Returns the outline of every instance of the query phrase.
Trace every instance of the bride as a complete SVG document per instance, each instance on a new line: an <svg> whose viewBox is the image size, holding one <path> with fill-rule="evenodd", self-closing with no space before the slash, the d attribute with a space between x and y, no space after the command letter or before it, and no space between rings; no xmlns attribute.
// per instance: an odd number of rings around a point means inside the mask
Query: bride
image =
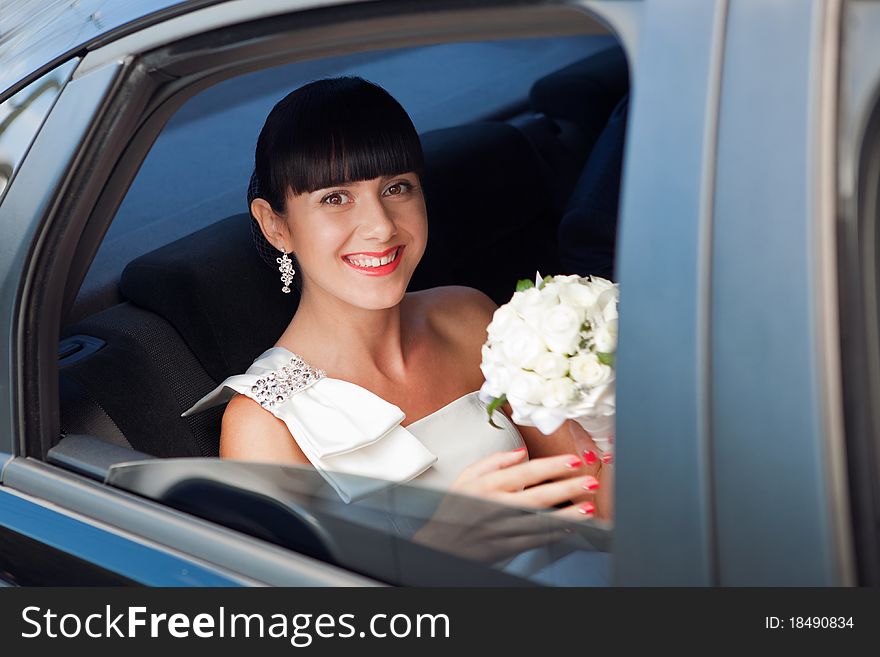
<svg viewBox="0 0 880 657"><path fill-rule="evenodd" d="M258 247L274 261L285 293L294 285L302 292L298 308L285 331L245 374L231 377L187 413L230 399L222 421L220 455L225 458L315 466L346 502L370 493L379 482L414 481L519 507L553 509L550 513L562 519L611 518L611 470L587 434L573 421L548 437L531 427L516 427L504 416L501 430L490 426L477 393L483 381L480 369L481 348L496 305L483 293L466 287L445 287L407 293L408 283L425 250L429 227L421 184L422 154L419 138L407 113L386 91L357 77L318 80L293 91L271 110L257 141L254 178L259 188L250 205ZM481 192L480 180L462 180L458 193L462 204ZM459 236L462 242L481 239L479 226ZM590 448L579 454L575 446L575 433Z"/></svg>

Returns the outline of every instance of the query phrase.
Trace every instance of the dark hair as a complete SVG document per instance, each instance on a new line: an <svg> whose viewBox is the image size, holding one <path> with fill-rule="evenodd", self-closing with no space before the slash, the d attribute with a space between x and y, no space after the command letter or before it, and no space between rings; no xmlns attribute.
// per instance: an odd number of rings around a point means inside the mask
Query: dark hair
<svg viewBox="0 0 880 657"><path fill-rule="evenodd" d="M255 197L265 199L277 214L285 212L288 189L297 195L349 182L365 180L413 171L422 176L423 158L420 140L411 119L400 104L384 89L359 77L340 77L314 81L295 90L276 104L268 116L257 140L254 170L248 190L248 206ZM252 225L257 246L264 258L274 267L277 252L266 240L257 226Z"/></svg>

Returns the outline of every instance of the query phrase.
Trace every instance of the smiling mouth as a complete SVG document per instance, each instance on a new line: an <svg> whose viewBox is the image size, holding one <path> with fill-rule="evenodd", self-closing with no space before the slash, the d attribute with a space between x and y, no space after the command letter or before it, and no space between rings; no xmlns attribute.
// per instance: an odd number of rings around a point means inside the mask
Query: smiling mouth
<svg viewBox="0 0 880 657"><path fill-rule="evenodd" d="M381 253L358 253L343 255L342 260L351 267L365 274L378 275L383 275L388 274L396 269L400 261L400 257L405 246L401 245L389 249Z"/></svg>

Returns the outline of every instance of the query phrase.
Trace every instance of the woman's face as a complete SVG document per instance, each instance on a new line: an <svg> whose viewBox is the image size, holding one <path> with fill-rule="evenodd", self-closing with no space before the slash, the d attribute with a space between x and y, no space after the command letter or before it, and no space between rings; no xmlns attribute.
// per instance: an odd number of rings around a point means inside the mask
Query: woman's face
<svg viewBox="0 0 880 657"><path fill-rule="evenodd" d="M427 221L425 204L418 175L409 173L344 184L295 196L289 193L286 220L290 240L287 249L296 255L304 281L304 291L330 294L354 306L369 309L380 309L392 307L401 301L413 273L425 250L427 235Z"/></svg>

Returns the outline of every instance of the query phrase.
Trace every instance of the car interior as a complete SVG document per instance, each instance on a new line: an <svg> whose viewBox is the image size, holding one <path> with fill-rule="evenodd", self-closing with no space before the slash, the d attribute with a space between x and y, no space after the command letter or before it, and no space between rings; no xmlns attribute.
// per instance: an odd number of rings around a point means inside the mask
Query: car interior
<svg viewBox="0 0 880 657"><path fill-rule="evenodd" d="M297 307L298 294L282 294L276 271L268 267L254 247L244 194L224 212L201 217L197 229L104 270L101 287L81 292L62 331L58 354L62 438L48 453L46 460L103 481L110 463L148 457L217 457L222 407L184 418L180 414L231 374L244 372L253 360L275 342ZM499 304L508 301L518 279L533 278L536 272L612 276L629 79L623 48L611 41L586 56L533 80L520 100L477 120L420 132L427 166L423 181L429 217L429 245L410 286L414 290L449 284L477 287ZM461 187L480 183L463 203Z"/></svg>

